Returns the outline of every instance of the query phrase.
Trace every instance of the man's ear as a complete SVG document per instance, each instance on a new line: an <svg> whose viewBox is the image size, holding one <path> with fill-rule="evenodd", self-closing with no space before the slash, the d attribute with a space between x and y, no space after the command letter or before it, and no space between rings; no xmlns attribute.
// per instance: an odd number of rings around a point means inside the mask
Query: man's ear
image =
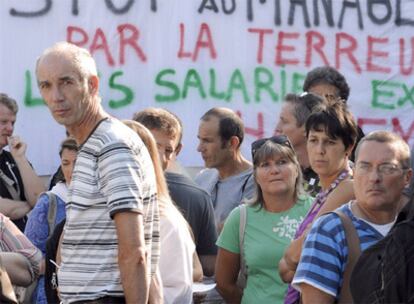
<svg viewBox="0 0 414 304"><path fill-rule="evenodd" d="M345 154L349 159L351 156L352 152L355 145L351 145L353 146L348 147L345 152Z"/></svg>
<svg viewBox="0 0 414 304"><path fill-rule="evenodd" d="M98 93L99 85L99 80L98 76L93 75L89 77L88 81L88 85L89 91L91 95L94 95Z"/></svg>
<svg viewBox="0 0 414 304"><path fill-rule="evenodd" d="M240 144L240 141L238 137L236 136L232 136L229 141L231 147L235 150L237 150Z"/></svg>
<svg viewBox="0 0 414 304"><path fill-rule="evenodd" d="M179 143L176 148L175 150L175 154L177 157L180 152L183 146L182 143Z"/></svg>

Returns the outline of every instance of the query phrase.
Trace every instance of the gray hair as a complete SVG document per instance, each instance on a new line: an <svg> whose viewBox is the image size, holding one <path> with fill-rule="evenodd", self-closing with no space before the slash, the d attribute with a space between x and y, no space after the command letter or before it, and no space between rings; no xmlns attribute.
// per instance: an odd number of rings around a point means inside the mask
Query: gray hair
<svg viewBox="0 0 414 304"><path fill-rule="evenodd" d="M12 98L8 96L8 95L4 93L0 93L0 104L4 105L6 107L15 115L17 114L18 110L18 106L16 101Z"/></svg>
<svg viewBox="0 0 414 304"><path fill-rule="evenodd" d="M36 75L37 73L38 67L44 58L51 54L68 57L73 63L77 69L78 72L81 79L82 80L88 79L91 76L98 76L96 64L94 59L88 50L77 46L74 44L67 42L58 42L51 47L46 49L42 54L36 61Z"/></svg>
<svg viewBox="0 0 414 304"><path fill-rule="evenodd" d="M397 147L399 154L399 159L401 166L405 169L410 168L410 149L408 145L401 137L396 134L392 132L386 131L373 131L361 139L355 151L355 162L357 162L359 154L359 151L364 142L370 141L374 141L382 143L389 143L394 145Z"/></svg>

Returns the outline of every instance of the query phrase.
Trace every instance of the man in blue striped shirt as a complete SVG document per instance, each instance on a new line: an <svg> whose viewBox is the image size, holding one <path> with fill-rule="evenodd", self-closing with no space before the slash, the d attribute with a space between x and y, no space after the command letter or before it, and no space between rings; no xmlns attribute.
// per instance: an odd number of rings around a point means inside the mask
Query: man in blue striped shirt
<svg viewBox="0 0 414 304"><path fill-rule="evenodd" d="M362 251L383 238L388 232L394 223L398 212L401 208L402 189L409 183L412 173L410 166L410 151L408 145L399 137L391 132L383 131L377 131L371 133L361 140L356 151L356 159L354 175L354 189L356 199L339 208L344 214L350 218L358 234ZM317 219L313 225L303 246L301 258L292 285L300 291L303 303L333 303L339 299L343 281L343 276L348 257L348 248L342 222L337 214L328 214Z"/></svg>

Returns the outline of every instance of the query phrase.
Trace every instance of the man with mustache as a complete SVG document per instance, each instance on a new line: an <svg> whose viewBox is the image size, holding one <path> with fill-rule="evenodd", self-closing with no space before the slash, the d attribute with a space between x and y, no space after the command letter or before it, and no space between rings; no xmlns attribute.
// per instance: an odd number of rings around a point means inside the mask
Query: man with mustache
<svg viewBox="0 0 414 304"><path fill-rule="evenodd" d="M104 111L99 94L99 79L95 61L87 50L66 42L60 42L45 50L37 61L36 68L37 81L40 92L54 119L65 127L80 146L66 203L66 222L61 243L61 265L58 273L60 298L65 303L82 303L91 301L95 303L148 303L149 283L157 270L159 254L159 217L155 176L153 165L147 149L137 134L117 119L112 118Z"/></svg>
<svg viewBox="0 0 414 304"><path fill-rule="evenodd" d="M375 131L364 137L357 146L355 157L354 182L355 200L337 209L350 219L356 230L359 239L361 252L384 237L395 222L397 213L401 210L401 200L403 189L409 183L412 173L410 166L410 151L408 145L398 136L388 131ZM321 217L313 224L304 244L301 258L292 285L301 292L302 303L333 303L339 299L343 288L350 288L344 280L344 273L348 260L348 254L349 250L343 225L338 215L334 213L330 213Z"/></svg>
<svg viewBox="0 0 414 304"><path fill-rule="evenodd" d="M26 220L26 215L34 206L40 193L44 191L44 186L41 180L36 174L26 158L25 154L27 147L25 143L21 141L18 136L13 136L14 126L18 109L17 102L6 94L0 92L0 212L9 217L20 230L24 231ZM7 146L9 147L9 151L3 150Z"/></svg>

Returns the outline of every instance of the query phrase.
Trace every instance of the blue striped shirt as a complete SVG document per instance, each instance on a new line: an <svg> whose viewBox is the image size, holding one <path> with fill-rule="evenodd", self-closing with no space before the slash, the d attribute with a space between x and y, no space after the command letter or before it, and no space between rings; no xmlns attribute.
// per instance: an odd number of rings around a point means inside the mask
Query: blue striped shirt
<svg viewBox="0 0 414 304"><path fill-rule="evenodd" d="M292 284L294 288L298 289L299 284L305 283L337 298L341 290L343 275L346 265L348 254L348 248L344 229L341 221L338 215L331 213L317 219L313 225L309 233L303 246L301 258L296 271ZM355 217L352 213L348 204L337 208L350 217L357 231L360 240L361 252L380 240L384 237L374 228L366 222Z"/></svg>

